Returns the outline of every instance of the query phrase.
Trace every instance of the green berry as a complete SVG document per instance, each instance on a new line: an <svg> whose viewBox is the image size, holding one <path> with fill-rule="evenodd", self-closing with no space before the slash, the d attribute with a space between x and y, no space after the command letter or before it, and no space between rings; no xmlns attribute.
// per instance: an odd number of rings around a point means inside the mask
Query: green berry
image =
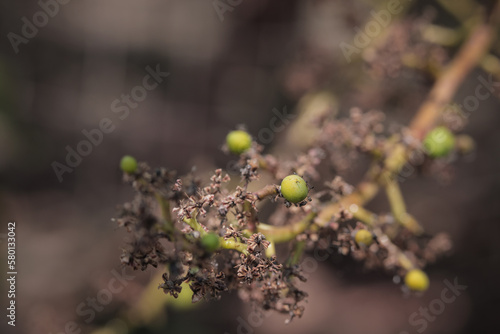
<svg viewBox="0 0 500 334"><path fill-rule="evenodd" d="M424 139L423 144L429 156L434 158L443 157L449 154L454 147L455 143L455 139L453 133L447 128L443 126L435 128L428 133Z"/></svg>
<svg viewBox="0 0 500 334"><path fill-rule="evenodd" d="M201 239L201 244L204 249L209 252L213 252L218 249L220 243L219 241L219 237L214 233L206 233Z"/></svg>
<svg viewBox="0 0 500 334"><path fill-rule="evenodd" d="M429 279L425 272L421 270L417 269L412 269L406 274L404 279L405 283L406 286L410 289L414 291L424 291L428 289L429 285Z"/></svg>
<svg viewBox="0 0 500 334"><path fill-rule="evenodd" d="M123 157L120 162L120 166L121 170L125 172L130 174L135 172L137 169L138 165L136 160L134 157L127 155Z"/></svg>
<svg viewBox="0 0 500 334"><path fill-rule="evenodd" d="M372 244L373 240L373 238L372 233L365 229L360 229L362 230L357 231L355 235L355 240L358 245L370 246Z"/></svg>
<svg viewBox="0 0 500 334"><path fill-rule="evenodd" d="M285 199L292 203L298 203L302 201L307 197L309 189L306 183L303 178L297 175L289 175L282 180L281 185L281 193Z"/></svg>
<svg viewBox="0 0 500 334"><path fill-rule="evenodd" d="M185 311L194 308L197 304L192 302L193 293L189 285L190 284L186 282L182 282L180 286L182 290L181 290L176 298L168 294L166 297L168 301L168 305L180 311Z"/></svg>
<svg viewBox="0 0 500 334"><path fill-rule="evenodd" d="M193 267L189 269L189 274L194 275L198 273L199 271L199 267Z"/></svg>
<svg viewBox="0 0 500 334"><path fill-rule="evenodd" d="M252 143L252 139L250 135L246 132L241 130L234 130L229 133L226 138L226 143L228 147L230 152L234 154L240 154L246 151L251 147Z"/></svg>

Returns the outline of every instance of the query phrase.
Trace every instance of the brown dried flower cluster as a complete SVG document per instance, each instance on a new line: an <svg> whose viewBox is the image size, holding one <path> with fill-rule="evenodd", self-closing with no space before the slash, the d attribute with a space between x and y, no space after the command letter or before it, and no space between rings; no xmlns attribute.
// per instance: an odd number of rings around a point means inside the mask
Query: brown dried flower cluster
<svg viewBox="0 0 500 334"><path fill-rule="evenodd" d="M428 36L439 36L438 32L431 33L429 29L434 28L430 24L434 18L435 13L429 11L424 15L418 18L393 23L388 31L387 35L380 44L367 49L363 56L370 74L377 78L395 78L404 73L410 74L408 68L421 70L424 73L434 74L439 69L449 60L446 50L432 41L427 39Z"/></svg>
<svg viewBox="0 0 500 334"><path fill-rule="evenodd" d="M226 290L239 290L239 296L267 310L272 309L288 315L290 320L303 314L307 293L299 289L297 282L307 281L300 268L300 257L312 251L322 251L331 256L351 257L369 269L382 268L393 274L403 275L412 268L421 268L452 248L449 239L444 233L433 238L401 220L395 212L376 214L364 209L359 199L360 189L345 182L337 173L346 169L362 154L372 157L378 174L373 172L373 181L385 186L397 179L395 172L387 179L383 165L397 146L410 152L416 148L403 129L401 133L386 134L383 113L375 111L364 113L354 107L346 119L324 118L313 123L321 130L311 146L306 152L291 160L278 160L274 156L261 154L262 148L255 144L240 156L238 164L241 180L233 191L228 188L230 177L220 169L216 169L206 185L193 173L181 177L163 168L152 170L143 162L133 174L124 173L124 180L137 191L134 200L123 205L116 222L130 232L131 240L123 252L122 263L143 270L150 266L166 265L167 270L159 287L174 297L183 292L182 282L190 285L193 302L209 298L218 299ZM310 192L311 201L292 206L281 198L279 183L281 178L295 172L317 187ZM258 180L261 173L266 173L276 180L276 184L269 184L256 191L249 191L249 184ZM267 224L259 220L260 203L268 200L276 202ZM368 229L373 235L373 243L367 246L357 244L353 236L361 229ZM276 253L276 244L289 243L292 250L289 254Z"/></svg>

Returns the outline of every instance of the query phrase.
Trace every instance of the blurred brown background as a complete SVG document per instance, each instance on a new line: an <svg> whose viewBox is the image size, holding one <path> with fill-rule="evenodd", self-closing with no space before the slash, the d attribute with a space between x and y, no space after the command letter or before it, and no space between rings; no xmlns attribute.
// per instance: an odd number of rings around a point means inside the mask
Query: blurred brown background
<svg viewBox="0 0 500 334"><path fill-rule="evenodd" d="M11 31L20 35L24 17L31 18L42 9L37 2L3 0L0 4L0 172L0 233L5 233L8 220L17 221L17 327L7 327L4 314L0 323L1 333L60 333L69 320L82 325L82 333L88 333L118 315L120 310L136 303L143 287L150 281L154 271L132 273L137 277L87 325L75 311L78 305L108 285L113 269L121 271L119 259L125 236L111 221L117 205L129 199L133 193L122 183L117 161L126 153L155 166L165 166L185 173L195 164L203 169L226 166L230 159L219 150L227 131L244 123L252 134L268 126L274 108L293 111L303 94L325 88L338 98L342 115L354 106L385 110L390 121L406 124L425 97L433 81L417 72L383 79L371 77L362 62L347 63L338 45L342 42L352 42L356 27L363 27L372 8L384 8L384 1L354 1L244 0L220 17L211 0L75 1L59 5L59 12L15 53L7 36ZM453 182L444 186L430 176L408 179L403 185L409 209L430 232L449 231L455 244L455 254L428 269L433 285L423 298L406 297L385 273L359 274L359 268L349 271L349 261L335 257L319 264L304 289L311 293L304 317L285 327L283 316L270 315L254 333L384 333L417 332L408 321L409 315L439 297L445 280L457 279L469 288L434 321L430 321L425 333L497 333L497 313L500 309L498 282L500 219L500 145L498 99L492 95L471 116L466 131L477 140L477 151L473 160L457 163ZM232 294L217 302L206 303L186 313L168 307L162 316L166 321L159 327L136 329L134 333L237 333L240 317L246 320L251 309ZM111 119L116 128L59 183L51 165L55 161L64 162L67 144L73 148L84 138L82 131L97 128L103 118ZM141 83L148 67L158 66L171 74L121 121L110 103ZM405 9L401 17L418 17L428 8L436 9L435 23L453 27L459 24L438 1L401 2ZM478 75L488 76L477 69L460 88L456 101L474 93ZM377 198L369 207L380 213L389 209L382 198ZM462 14L479 5L472 1L456 1ZM282 140L285 133L278 133L268 149ZM2 280L2 310L5 305L5 280ZM7 252L2 242L2 264ZM346 179L356 182L355 172Z"/></svg>

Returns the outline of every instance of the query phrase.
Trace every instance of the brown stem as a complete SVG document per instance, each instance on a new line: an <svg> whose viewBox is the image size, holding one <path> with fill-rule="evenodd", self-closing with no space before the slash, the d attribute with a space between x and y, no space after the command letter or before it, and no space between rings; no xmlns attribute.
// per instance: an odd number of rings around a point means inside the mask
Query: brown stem
<svg viewBox="0 0 500 334"><path fill-rule="evenodd" d="M417 112L409 127L412 135L420 141L429 129L433 126L445 105L450 102L457 89L467 75L477 64L488 50L495 33L495 27L499 18L500 5L497 3L489 22L481 24L474 29L453 60L443 72L442 76L437 80L429 95ZM353 204L361 207L375 196L379 189L379 183L384 179L398 173L407 161L407 152L402 145L396 145L385 161L383 168L376 164L368 170L364 181L358 184L356 191L344 197L338 202L327 205L319 212L314 222L320 226L325 226L331 221L332 217L343 209L348 209ZM276 227L270 226L261 232L266 235L270 234L274 236L279 234L286 235L282 240L287 241L303 231L305 224L301 221L291 225Z"/></svg>
<svg viewBox="0 0 500 334"><path fill-rule="evenodd" d="M318 216L315 221L315 223L321 226L326 226L332 220L333 216L339 213L343 209L349 210L352 204L353 205L361 206L365 203L373 198L377 194L378 190L378 186L374 181L370 181L360 183L357 187L357 190L350 194L344 197L340 200L325 207L319 212Z"/></svg>
<svg viewBox="0 0 500 334"><path fill-rule="evenodd" d="M483 23L474 29L467 40L454 58L446 68L430 92L428 97L422 105L414 118L410 124L410 132L416 138L421 140L434 124L443 109L450 101L453 97L457 89L472 69L481 61L483 57L488 51L492 41L494 39L496 26L499 19L499 14L500 7L497 3L488 22Z"/></svg>
<svg viewBox="0 0 500 334"><path fill-rule="evenodd" d="M276 185L268 185L254 193L258 200L262 200L267 197L270 196L277 195L278 193L278 186Z"/></svg>

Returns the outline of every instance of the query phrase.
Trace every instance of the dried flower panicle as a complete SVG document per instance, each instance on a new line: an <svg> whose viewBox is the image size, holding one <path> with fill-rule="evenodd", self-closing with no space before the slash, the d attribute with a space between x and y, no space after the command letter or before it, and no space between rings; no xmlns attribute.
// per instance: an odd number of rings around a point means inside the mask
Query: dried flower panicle
<svg viewBox="0 0 500 334"><path fill-rule="evenodd" d="M241 154L237 166L241 177L239 185L229 189L230 175L217 168L204 183L194 172L179 177L175 172L162 168L153 171L144 163L140 163L136 173L124 175L124 181L132 186L136 194L132 201L122 206L116 219L117 224L129 231L130 241L124 248L121 260L124 265L143 270L150 266L166 265L169 269L159 286L165 293L176 297L181 293L192 293L193 303L205 299L218 299L227 290L238 290L240 298L266 310L273 310L287 315L289 320L302 316L307 295L298 285L307 280L300 266L300 258L315 250L326 253L325 262L330 257L351 257L367 270L383 269L393 274L405 272L400 260L404 258L421 267L436 260L451 249L451 244L444 234L433 237L418 235L397 223L392 214L369 214L369 221L362 223L356 213L359 204L347 205L344 199L356 195L357 189L337 174L349 168L359 156L366 155L383 161L395 144L401 145L410 152L419 148L402 127L389 135L385 123L385 115L378 111L363 112L353 107L346 118L340 119L325 117L318 121L321 132L304 153L288 160L278 159L271 155L262 155L262 147L255 144L247 151ZM283 200L278 184L283 177L295 172L322 189L315 189L309 185L310 201L303 201L304 205L290 206ZM354 236L359 229L367 229L372 233L374 242L368 247L362 247L356 243ZM284 260L276 256L275 243L289 242L294 248ZM267 224L259 219L261 203L269 200L273 201L274 210L267 219ZM275 181L255 191L249 190L264 172ZM331 213L326 219L322 214L327 208ZM182 286L189 286L190 292L183 291Z"/></svg>
<svg viewBox="0 0 500 334"><path fill-rule="evenodd" d="M447 53L443 47L425 39L425 29L433 19L434 13L428 12L425 15L417 19L410 19L392 24L387 34L382 43L366 49L363 55L367 68L372 75L377 78L395 78L401 75L408 68L431 71L437 68L442 68L444 64L448 61Z"/></svg>

